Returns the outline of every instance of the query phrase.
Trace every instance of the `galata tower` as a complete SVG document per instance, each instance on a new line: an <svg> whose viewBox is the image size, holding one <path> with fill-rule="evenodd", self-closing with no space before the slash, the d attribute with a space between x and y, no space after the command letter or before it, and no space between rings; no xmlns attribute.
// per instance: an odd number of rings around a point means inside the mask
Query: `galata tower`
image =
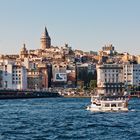
<svg viewBox="0 0 140 140"><path fill-rule="evenodd" d="M50 48L51 44L51 39L49 35L46 27L45 26L45 30L42 34L41 39L41 49L43 49L43 50L47 48Z"/></svg>

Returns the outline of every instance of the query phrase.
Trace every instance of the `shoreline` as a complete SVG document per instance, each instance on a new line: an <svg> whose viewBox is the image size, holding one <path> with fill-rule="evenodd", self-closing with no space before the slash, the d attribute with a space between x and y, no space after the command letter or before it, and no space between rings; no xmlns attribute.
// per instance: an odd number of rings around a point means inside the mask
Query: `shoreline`
<svg viewBox="0 0 140 140"><path fill-rule="evenodd" d="M62 97L67 98L90 98L92 96L82 95L65 95Z"/></svg>

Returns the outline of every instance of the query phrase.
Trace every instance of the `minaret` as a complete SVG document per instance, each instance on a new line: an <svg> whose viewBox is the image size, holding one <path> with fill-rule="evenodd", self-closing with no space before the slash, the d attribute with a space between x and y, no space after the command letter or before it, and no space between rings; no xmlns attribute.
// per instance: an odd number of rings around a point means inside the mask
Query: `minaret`
<svg viewBox="0 0 140 140"><path fill-rule="evenodd" d="M46 27L45 26L45 30L41 37L41 49L43 49L43 50L47 48L50 48L51 44L51 39L49 35Z"/></svg>
<svg viewBox="0 0 140 140"><path fill-rule="evenodd" d="M20 58L24 58L28 56L28 50L26 49L26 45L24 43L23 46L20 52Z"/></svg>

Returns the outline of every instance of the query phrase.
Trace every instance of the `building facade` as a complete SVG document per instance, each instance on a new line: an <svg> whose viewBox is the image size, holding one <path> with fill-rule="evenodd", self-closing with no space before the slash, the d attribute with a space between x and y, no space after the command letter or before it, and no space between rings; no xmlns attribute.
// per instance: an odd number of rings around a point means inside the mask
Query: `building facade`
<svg viewBox="0 0 140 140"><path fill-rule="evenodd" d="M8 63L10 64L3 64L2 77L3 81L2 84L4 89L17 89L22 90L27 89L27 71L25 67L24 66Z"/></svg>
<svg viewBox="0 0 140 140"><path fill-rule="evenodd" d="M122 93L124 89L123 74L123 66L118 64L104 64L102 65L97 65L97 85L98 93L105 94L121 93Z"/></svg>
<svg viewBox="0 0 140 140"><path fill-rule="evenodd" d="M140 64L125 64L123 65L123 69L124 77L123 75L124 83L127 89L127 86L140 86Z"/></svg>
<svg viewBox="0 0 140 140"><path fill-rule="evenodd" d="M30 69L29 71L28 69L28 74L27 79L28 83L27 81L27 88L30 89L34 90L38 90L42 89L42 73L38 70L40 69Z"/></svg>
<svg viewBox="0 0 140 140"><path fill-rule="evenodd" d="M53 86L62 87L66 87L67 83L67 65L66 64L62 62L63 63L57 64L53 64L52 67L52 77L53 75L52 80L52 84Z"/></svg>

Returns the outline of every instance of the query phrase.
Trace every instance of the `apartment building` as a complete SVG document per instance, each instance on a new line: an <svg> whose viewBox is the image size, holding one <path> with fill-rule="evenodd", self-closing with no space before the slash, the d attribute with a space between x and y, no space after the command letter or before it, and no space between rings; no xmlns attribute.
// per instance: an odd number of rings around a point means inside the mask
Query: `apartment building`
<svg viewBox="0 0 140 140"><path fill-rule="evenodd" d="M122 93L124 88L123 77L123 66L118 64L104 64L102 65L97 65L96 70L97 68L97 85L98 93L102 94L117 93Z"/></svg>
<svg viewBox="0 0 140 140"><path fill-rule="evenodd" d="M17 65L13 63L3 63L2 66L2 79L3 79L2 83L2 87L6 89L17 89L21 90L22 89L26 89L27 87L27 71L25 67L20 65Z"/></svg>
<svg viewBox="0 0 140 140"><path fill-rule="evenodd" d="M124 83L127 89L127 86L140 86L140 64L124 64L123 67L123 72L124 76L123 74Z"/></svg>

